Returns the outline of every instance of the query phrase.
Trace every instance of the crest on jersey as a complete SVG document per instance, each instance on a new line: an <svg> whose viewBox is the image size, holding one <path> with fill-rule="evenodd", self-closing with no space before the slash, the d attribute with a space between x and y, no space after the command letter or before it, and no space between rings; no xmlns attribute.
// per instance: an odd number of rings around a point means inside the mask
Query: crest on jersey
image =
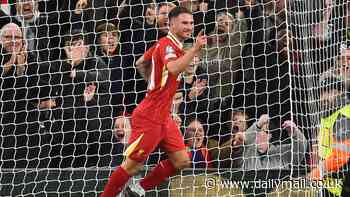
<svg viewBox="0 0 350 197"><path fill-rule="evenodd" d="M176 58L177 57L175 53L175 51L171 46L167 46L165 50L165 55L166 53L165 58L167 60L171 58Z"/></svg>

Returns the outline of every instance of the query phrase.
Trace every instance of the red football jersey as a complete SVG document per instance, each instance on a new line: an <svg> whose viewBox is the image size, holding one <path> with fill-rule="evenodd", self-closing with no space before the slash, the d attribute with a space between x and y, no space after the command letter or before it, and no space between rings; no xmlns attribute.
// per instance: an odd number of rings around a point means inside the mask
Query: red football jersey
<svg viewBox="0 0 350 197"><path fill-rule="evenodd" d="M162 38L157 42L155 46L149 49L144 55L145 60L149 60L151 57L152 65L151 63L152 69L150 79L148 83L148 92L146 96L142 102L137 107L134 112L138 115L142 116L149 120L161 123L165 121L170 118L170 113L174 95L175 95L178 87L178 77L168 72L167 65L170 60L173 61L178 58L184 55L184 51L182 49L182 43L177 40L170 32L167 36Z"/></svg>

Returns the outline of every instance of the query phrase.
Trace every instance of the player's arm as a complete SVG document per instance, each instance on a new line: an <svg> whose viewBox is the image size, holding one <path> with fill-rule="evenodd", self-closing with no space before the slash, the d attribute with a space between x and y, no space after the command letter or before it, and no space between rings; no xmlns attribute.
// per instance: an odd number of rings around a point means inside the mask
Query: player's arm
<svg viewBox="0 0 350 197"><path fill-rule="evenodd" d="M207 38L206 37L203 33L203 31L201 31L198 35L196 39L196 41L192 48L187 51L184 56L181 57L172 61L173 60L169 60L169 61L167 64L167 68L170 73L174 75L176 75L184 71L191 63L194 57L202 48L207 42Z"/></svg>
<svg viewBox="0 0 350 197"><path fill-rule="evenodd" d="M141 75L146 81L149 79L151 73L152 67L151 69L152 58L152 54L154 50L155 46L154 44L152 47L145 52L145 54L140 57L136 62L136 67L138 71Z"/></svg>
<svg viewBox="0 0 350 197"><path fill-rule="evenodd" d="M151 60L145 60L144 55L142 55L136 62L136 67L141 76L147 81L149 77L151 69Z"/></svg>

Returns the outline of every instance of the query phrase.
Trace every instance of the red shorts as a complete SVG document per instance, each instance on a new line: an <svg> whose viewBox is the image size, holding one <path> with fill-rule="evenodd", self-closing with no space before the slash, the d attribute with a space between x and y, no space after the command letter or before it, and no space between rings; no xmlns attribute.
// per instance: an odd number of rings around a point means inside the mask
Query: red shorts
<svg viewBox="0 0 350 197"><path fill-rule="evenodd" d="M185 146L183 138L181 133L176 124L173 120L169 118L169 120L163 124L159 124L151 122L142 118L133 116L131 125L132 129L131 135L129 139L129 146L125 152L124 155L133 160L140 162L144 162L148 157L156 148L159 145L165 152L169 153L176 152L181 150L185 150Z"/></svg>

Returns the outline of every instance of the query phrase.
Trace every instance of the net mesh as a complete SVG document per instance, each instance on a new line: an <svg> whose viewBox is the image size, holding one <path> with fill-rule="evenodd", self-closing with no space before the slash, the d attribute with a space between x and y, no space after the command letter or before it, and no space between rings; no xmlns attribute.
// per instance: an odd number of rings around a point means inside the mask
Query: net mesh
<svg viewBox="0 0 350 197"><path fill-rule="evenodd" d="M131 113L146 95L147 81L143 69L136 69L136 61L153 45L169 32L167 15L172 8L179 5L186 7L193 13L194 21L193 37L184 43L184 51L190 48L196 36L202 29L208 38L208 43L181 75L178 90L174 98L171 115L182 132L191 161L191 166L153 190L147 192L147 196L311 196L326 195L325 187L318 186L309 178L302 178L324 163L327 158L320 156L320 146L326 143L320 136L325 126L321 121L347 105L350 51L349 46L349 3L345 0L246 0L242 1L184 0L168 2L149 0L65 0L61 1L49 0L5 0L0 3L0 74L0 129L0 196L33 196L78 195L95 196L101 192L111 172L122 163L131 132ZM350 111L345 109L335 123L328 126L334 133L327 136L341 142L348 140ZM129 184L138 181L162 160L168 157L158 147L145 162L145 168ZM348 172L346 163L333 171L321 170L324 177L343 179Z"/></svg>

